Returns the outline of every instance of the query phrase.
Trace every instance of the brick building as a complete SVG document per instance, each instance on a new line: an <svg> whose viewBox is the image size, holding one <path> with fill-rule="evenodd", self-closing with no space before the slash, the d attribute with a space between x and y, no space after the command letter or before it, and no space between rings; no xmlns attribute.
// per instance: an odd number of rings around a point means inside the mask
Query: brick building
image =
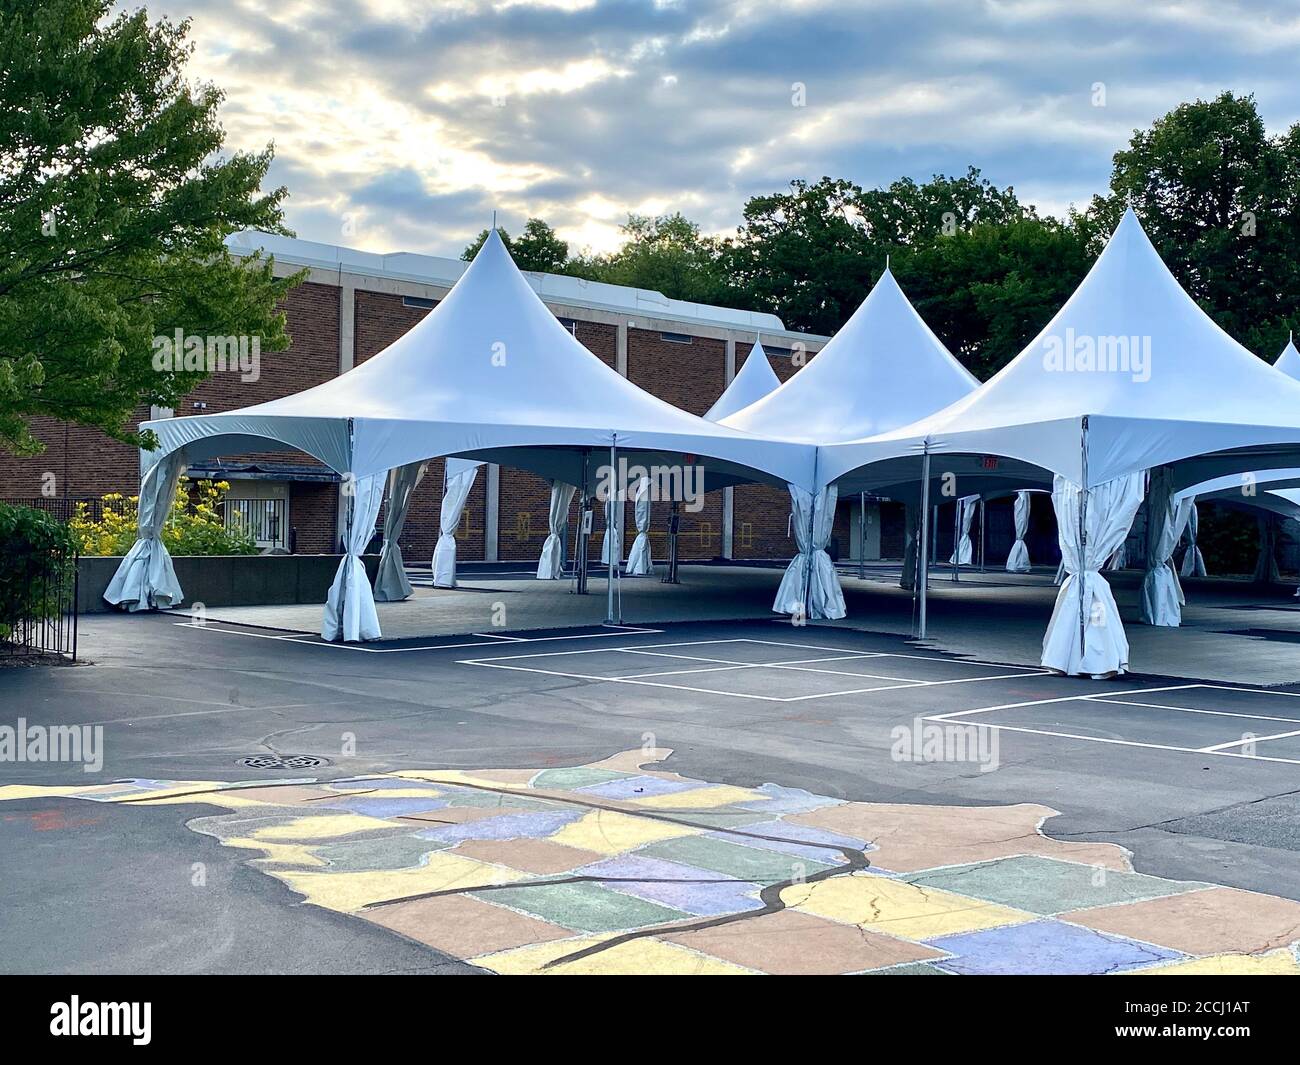
<svg viewBox="0 0 1300 1065"><path fill-rule="evenodd" d="M133 419L224 412L295 393L338 375L380 352L424 317L450 289L467 265L459 260L404 253L382 255L272 235L244 234L231 240L236 255L260 246L273 255L281 276L307 268L307 279L283 301L291 347L263 355L255 381L229 370L216 372L174 411L138 409ZM596 356L651 394L697 415L708 410L745 360L758 330L777 376L784 381L797 370L795 352L812 357L828 338L786 330L776 316L667 299L659 293L547 274L528 274L529 281L555 315ZM260 544L305 553L336 551L339 531L338 476L311 456L288 451L204 460L190 467L190 477L215 476L231 482L227 508L254 521ZM13 501L48 500L51 485L58 500L96 499L112 491L134 496L138 489L138 454L95 431L39 418L32 428L47 447L41 455L22 460L0 452L0 498ZM515 469L487 466L476 482L457 536L461 560L535 561L547 533L548 485L540 477ZM760 485L710 493L701 512L683 514L678 550L682 559L787 559L795 550L788 526L789 503L785 491ZM862 531L868 559L902 554L901 507L867 502L865 531L856 499L841 505L834 534L840 558L853 558ZM402 538L404 556L409 562L428 561L436 539L443 464L436 460L414 498ZM667 507L653 513L651 535L655 558L664 557ZM602 533L599 507L593 536Z"/></svg>

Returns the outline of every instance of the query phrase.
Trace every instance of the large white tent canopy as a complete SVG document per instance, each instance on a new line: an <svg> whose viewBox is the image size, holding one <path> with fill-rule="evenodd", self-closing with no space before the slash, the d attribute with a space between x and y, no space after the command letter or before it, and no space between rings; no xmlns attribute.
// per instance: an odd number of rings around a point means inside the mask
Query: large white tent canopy
<svg viewBox="0 0 1300 1065"><path fill-rule="evenodd" d="M757 338L741 367L715 403L704 415L705 420L718 422L762 399L780 386L781 382L773 369L760 340Z"/></svg>
<svg viewBox="0 0 1300 1065"><path fill-rule="evenodd" d="M1068 571L1044 645L1043 665L1066 672L1113 674L1127 669L1127 648L1117 610L1099 568L1111 551L1098 552L1099 543L1121 544L1142 497L1141 474L1152 470L1150 512L1158 517L1143 603L1177 603L1176 581L1163 548L1176 545L1186 508L1169 505L1178 489L1216 475L1260 467L1262 457L1279 464L1300 463L1300 383L1286 379L1227 335L1177 284L1130 208L1079 288L1027 348L983 386L935 414L892 431L819 449L818 483L830 483L878 468L877 477L899 476L906 467L930 481L936 470L958 473L963 491L971 486L959 474L1010 459L1052 476L1061 547ZM1172 623L1157 610L1152 623Z"/></svg>
<svg viewBox="0 0 1300 1065"><path fill-rule="evenodd" d="M806 444L760 438L693 416L643 391L601 361L560 324L516 268L498 234L493 230L475 259L445 299L415 327L377 355L335 379L297 394L233 412L146 422L162 445L146 459L149 465L168 463L168 477L142 478L142 486L174 483L169 466L195 459L278 446L306 451L344 476L345 554L326 611L325 638L362 639L380 635L371 594L359 557L373 530L390 472L448 455L500 462L588 488L600 482L599 468L630 452L639 464L694 465L703 468L709 488L743 479L812 486L816 449ZM142 527L135 573L164 572L165 549L157 535ZM179 588L151 589L147 585L131 587L115 602L139 610L179 596Z"/></svg>

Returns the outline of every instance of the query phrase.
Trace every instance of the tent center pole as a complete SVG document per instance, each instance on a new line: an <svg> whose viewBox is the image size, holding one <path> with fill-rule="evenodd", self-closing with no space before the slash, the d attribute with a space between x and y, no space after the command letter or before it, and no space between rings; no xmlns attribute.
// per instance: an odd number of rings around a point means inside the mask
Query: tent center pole
<svg viewBox="0 0 1300 1065"><path fill-rule="evenodd" d="M979 569L982 574L986 571L985 536L986 527L985 518L985 502L982 496L979 502L980 524L980 558Z"/></svg>
<svg viewBox="0 0 1300 1065"><path fill-rule="evenodd" d="M919 612L919 638L925 639L927 635L927 603L929 556L929 523L927 519L930 512L929 492L930 484L930 455L927 441L923 455L920 511L922 517L917 557L920 572L917 577Z"/></svg>

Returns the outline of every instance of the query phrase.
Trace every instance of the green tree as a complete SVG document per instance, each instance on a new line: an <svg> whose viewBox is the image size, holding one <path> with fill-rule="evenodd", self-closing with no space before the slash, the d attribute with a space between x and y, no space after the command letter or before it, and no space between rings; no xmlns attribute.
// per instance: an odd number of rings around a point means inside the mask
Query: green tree
<svg viewBox="0 0 1300 1065"><path fill-rule="evenodd" d="M529 218L519 238L512 238L504 228L498 227L498 233L520 269L527 271L557 273L568 273L569 255L569 245L560 238L549 224L539 218ZM489 230L484 228L462 252L461 259L468 262L475 257L488 237Z"/></svg>
<svg viewBox="0 0 1300 1065"><path fill-rule="evenodd" d="M124 426L139 404L176 405L206 374L154 369L152 338L182 329L187 335L258 336L264 351L288 345L277 301L298 279L276 279L266 259L235 260L224 247L225 236L246 228L283 232L280 205L286 191L259 192L273 152L219 154L225 137L216 115L223 94L212 85L190 85L182 75L192 49L187 43L188 22L149 21L144 11L110 16L111 0L0 0L0 446L25 454L41 450L28 428L28 418L43 414L98 427L114 438L149 445Z"/></svg>
<svg viewBox="0 0 1300 1065"><path fill-rule="evenodd" d="M1268 135L1253 97L1224 93L1212 100L1182 104L1144 130L1135 131L1128 147L1115 153L1109 194L1095 197L1082 224L1096 247L1113 226L1127 203L1132 203L1154 244L1177 278L1225 330L1262 356L1272 360L1286 341L1287 331L1300 323L1300 123L1279 137Z"/></svg>
<svg viewBox="0 0 1300 1065"><path fill-rule="evenodd" d="M588 279L658 291L670 298L709 303L716 302L729 291L721 259L722 246L716 239L701 234L700 227L679 213L655 217L630 215L622 230L626 238L621 247L610 255L577 257L570 264L571 272Z"/></svg>

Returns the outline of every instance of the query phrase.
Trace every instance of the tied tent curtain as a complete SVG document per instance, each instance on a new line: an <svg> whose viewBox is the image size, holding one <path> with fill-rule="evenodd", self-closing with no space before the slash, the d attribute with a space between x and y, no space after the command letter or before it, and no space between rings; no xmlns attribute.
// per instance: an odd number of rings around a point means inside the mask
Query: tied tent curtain
<svg viewBox="0 0 1300 1065"><path fill-rule="evenodd" d="M321 633L323 639L331 641L354 642L377 639L381 634L374 598L361 556L373 534L383 498L386 478L382 473L344 482L347 513L344 541L345 552L328 593Z"/></svg>
<svg viewBox="0 0 1300 1065"><path fill-rule="evenodd" d="M1031 506L1030 492L1025 491L1017 491L1013 507L1013 515L1015 539L1008 556L1005 568L1008 573L1030 573L1031 566L1025 538L1028 531Z"/></svg>
<svg viewBox="0 0 1300 1065"><path fill-rule="evenodd" d="M634 489L634 517L636 529L636 535L627 559L627 573L634 576L654 574L649 533L651 516L650 481L649 477L642 477Z"/></svg>
<svg viewBox="0 0 1300 1065"><path fill-rule="evenodd" d="M1143 623L1166 627L1177 627L1181 621L1181 607L1185 600L1176 572L1171 564L1172 556L1187 523L1191 499L1176 500L1172 467L1155 468L1150 474L1147 498L1146 572L1142 583L1140 617Z"/></svg>
<svg viewBox="0 0 1300 1065"><path fill-rule="evenodd" d="M611 568L622 561L622 500L613 498L619 494L616 488L606 501L604 510L606 526L602 540L601 553L601 562Z"/></svg>
<svg viewBox="0 0 1300 1065"><path fill-rule="evenodd" d="M1057 474L1054 480L1052 497L1058 525L1058 538L1067 575L1059 591L1052 617L1043 640L1042 665L1053 672L1099 678L1123 673L1128 670L1129 646L1113 595L1100 571L1103 563L1125 539L1143 498L1143 474L1135 473L1101 484L1087 491ZM1081 542L1081 519L1086 540Z"/></svg>
<svg viewBox="0 0 1300 1065"><path fill-rule="evenodd" d="M445 484L440 514L440 533L432 558L433 579L435 587L456 588L456 564L457 550L455 534L481 463L475 463L464 460L447 459L445 467Z"/></svg>
<svg viewBox="0 0 1300 1065"><path fill-rule="evenodd" d="M161 538L161 532L169 514L179 480L185 467L183 450L176 450L162 457L143 475L137 509L138 538L119 566L103 597L110 604L135 612L153 609L167 609L178 606L184 596L176 576L171 557Z"/></svg>
<svg viewBox="0 0 1300 1065"><path fill-rule="evenodd" d="M563 575L565 562L565 542L570 504L576 492L576 486L552 480L548 516L548 535L543 545L537 568L537 579L548 580L560 579Z"/></svg>
<svg viewBox="0 0 1300 1065"><path fill-rule="evenodd" d="M959 535L953 552L949 559L949 564L958 565L969 565L973 557L973 546L970 532L979 497L973 496L957 500L957 520Z"/></svg>
<svg viewBox="0 0 1300 1065"><path fill-rule="evenodd" d="M388 481L388 504L385 516L381 554L374 590L376 601L399 601L411 597L413 589L406 575L400 543L400 539L415 490L427 473L428 462L416 462L390 470Z"/></svg>
<svg viewBox="0 0 1300 1065"><path fill-rule="evenodd" d="M1188 540L1188 547L1184 555L1180 571L1181 577L1202 577L1207 575L1203 554L1198 545L1198 532L1199 522L1197 505L1193 500L1188 513L1186 532Z"/></svg>
<svg viewBox="0 0 1300 1065"><path fill-rule="evenodd" d="M834 566L825 549L832 531L838 491L835 485L825 488L815 495L790 483L789 488L792 501L793 524L798 552L787 568L772 608L774 612L799 616L814 620L843 618L847 611Z"/></svg>

